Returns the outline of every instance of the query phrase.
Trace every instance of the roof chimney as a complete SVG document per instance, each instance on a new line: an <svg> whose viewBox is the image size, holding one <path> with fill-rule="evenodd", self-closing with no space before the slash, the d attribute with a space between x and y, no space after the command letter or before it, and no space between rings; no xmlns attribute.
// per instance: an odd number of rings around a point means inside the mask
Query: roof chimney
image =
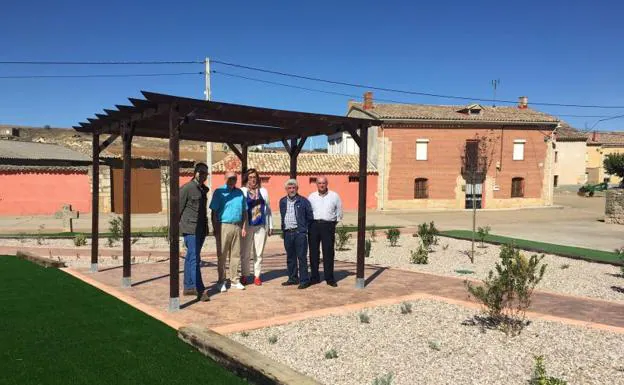
<svg viewBox="0 0 624 385"><path fill-rule="evenodd" d="M527 109L528 107L528 97L526 96L522 96L518 98L518 108L521 109Z"/></svg>
<svg viewBox="0 0 624 385"><path fill-rule="evenodd" d="M373 101L373 93L370 91L368 91L364 93L363 100L364 100L363 105L363 109L365 110L369 110L374 108Z"/></svg>
<svg viewBox="0 0 624 385"><path fill-rule="evenodd" d="M598 142L599 138L599 134L595 131L593 131L592 136L592 142Z"/></svg>

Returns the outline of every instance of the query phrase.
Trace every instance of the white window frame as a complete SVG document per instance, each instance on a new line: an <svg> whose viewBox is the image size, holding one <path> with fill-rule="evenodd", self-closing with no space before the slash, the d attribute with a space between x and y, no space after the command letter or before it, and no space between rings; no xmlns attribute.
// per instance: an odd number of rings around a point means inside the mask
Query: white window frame
<svg viewBox="0 0 624 385"><path fill-rule="evenodd" d="M424 161L428 160L428 147L429 139L426 139L420 138L416 140L416 160L419 161Z"/></svg>
<svg viewBox="0 0 624 385"><path fill-rule="evenodd" d="M516 161L520 161L524 160L524 157L526 140L522 139L517 139L513 141L513 147L512 160ZM517 149L521 149L522 150L517 150Z"/></svg>

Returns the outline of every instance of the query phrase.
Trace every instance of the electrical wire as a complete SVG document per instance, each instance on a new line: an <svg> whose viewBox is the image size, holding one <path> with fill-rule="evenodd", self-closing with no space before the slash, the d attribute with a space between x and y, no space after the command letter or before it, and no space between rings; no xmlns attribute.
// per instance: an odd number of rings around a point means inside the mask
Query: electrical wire
<svg viewBox="0 0 624 385"><path fill-rule="evenodd" d="M22 75L0 76L0 79L27 79L56 78L117 78L140 77L158 77L173 76L196 75L202 75L206 72L200 71L196 72L189 72L167 73L152 73L130 74L96 74L74 75Z"/></svg>

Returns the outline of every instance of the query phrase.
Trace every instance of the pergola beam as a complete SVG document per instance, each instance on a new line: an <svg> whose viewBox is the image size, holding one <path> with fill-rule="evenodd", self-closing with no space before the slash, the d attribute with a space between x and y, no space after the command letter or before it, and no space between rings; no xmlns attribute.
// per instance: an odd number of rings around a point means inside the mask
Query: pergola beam
<svg viewBox="0 0 624 385"><path fill-rule="evenodd" d="M173 106L169 113L169 125L170 129L169 148L169 184L170 182L169 190L170 198L169 221L170 227L169 231L170 251L170 280L169 311L173 312L178 311L180 307L179 294L179 224L180 217L179 200L179 150L180 128L177 110Z"/></svg>

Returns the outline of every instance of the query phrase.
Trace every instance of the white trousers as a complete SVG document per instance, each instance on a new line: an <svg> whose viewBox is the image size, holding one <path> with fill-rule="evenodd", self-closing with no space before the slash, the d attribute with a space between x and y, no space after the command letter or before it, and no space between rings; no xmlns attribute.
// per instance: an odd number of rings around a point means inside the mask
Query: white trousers
<svg viewBox="0 0 624 385"><path fill-rule="evenodd" d="M262 264L262 257L267 238L267 234L265 225L260 225L258 226L247 226L246 235L243 239L241 250L242 265L241 270L242 276L249 276L250 262L254 261L254 277L260 277Z"/></svg>

